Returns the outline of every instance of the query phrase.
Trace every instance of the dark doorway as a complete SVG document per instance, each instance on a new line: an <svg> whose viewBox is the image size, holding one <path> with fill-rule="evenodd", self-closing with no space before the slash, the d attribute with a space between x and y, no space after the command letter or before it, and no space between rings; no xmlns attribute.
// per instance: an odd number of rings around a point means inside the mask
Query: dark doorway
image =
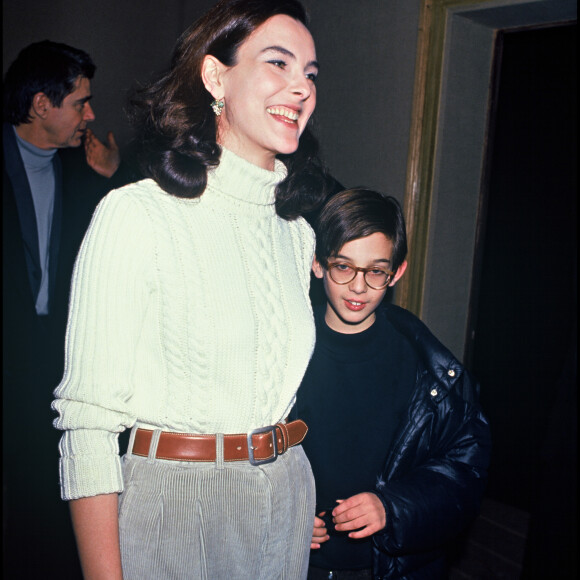
<svg viewBox="0 0 580 580"><path fill-rule="evenodd" d="M487 496L531 513L530 535L539 520L546 527L540 552L549 554L553 573L564 579L576 560L577 471L576 320L577 315L576 188L576 24L532 30L499 33L497 88L488 154L488 167L480 268L474 317L475 336L465 356L475 375L481 380L481 402L492 426L493 446Z"/></svg>

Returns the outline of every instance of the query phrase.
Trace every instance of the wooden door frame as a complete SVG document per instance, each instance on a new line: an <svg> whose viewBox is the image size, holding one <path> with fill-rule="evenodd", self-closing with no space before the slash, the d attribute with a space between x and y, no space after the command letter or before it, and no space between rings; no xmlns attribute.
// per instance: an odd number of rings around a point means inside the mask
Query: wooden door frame
<svg viewBox="0 0 580 580"><path fill-rule="evenodd" d="M448 163L448 157L442 154L442 132L449 120L452 105L449 101L449 78L453 76L456 63L452 40L458 29L455 25L460 21L475 21L485 33L489 45L486 49L490 53L489 76L481 85L490 84L496 31L576 19L576 3L571 0L422 0L420 11L410 137L405 190L403 205L407 224L409 248L409 265L405 276L399 281L395 295L395 302L422 318L426 315L428 324L434 307L429 301L425 307L426 292L432 291L433 272L429 270L429 253L438 245L436 216L433 208L438 202L440 184L436 183L441 167ZM473 262L476 256L475 238L476 222L468 227L474 230L473 237L465 243L464 254L471 251L471 257L465 258L460 266L464 271L460 273L463 295L471 296L472 289ZM453 349L457 356L462 356L469 327L467 305L469 299L463 299L462 312L455 320L449 320L448 325L454 325ZM482 160L480 177L471 176L470 191L471 217L480 213L481 198L479 191L483 185L485 164ZM475 148L483 157L486 137L479 134L480 150ZM477 113L481 117L489 115L489 104L487 108L480 106ZM465 272L470 259L472 270ZM439 320L438 325L443 326L448 322ZM491 95L483 96L489 103ZM487 126L487 118L480 121ZM447 108L447 118L443 112Z"/></svg>

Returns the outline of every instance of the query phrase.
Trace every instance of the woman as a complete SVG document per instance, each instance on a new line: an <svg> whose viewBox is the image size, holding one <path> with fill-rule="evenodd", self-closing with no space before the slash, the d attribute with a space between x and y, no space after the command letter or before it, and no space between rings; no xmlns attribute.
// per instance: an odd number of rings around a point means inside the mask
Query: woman
<svg viewBox="0 0 580 580"><path fill-rule="evenodd" d="M284 423L314 346L314 326L308 299L309 273L313 255L313 232L299 214L311 209L324 194L324 175L314 154L315 144L306 127L315 106L316 53L302 6L294 0L222 0L179 38L169 73L135 97L136 118L143 130L145 169L150 178L109 193L97 210L78 257L71 296L65 375L56 392L57 427L65 431L60 444L62 497L69 502L85 577L90 578L223 578L305 578L314 511L314 490L310 467L299 444L307 431L302 422ZM117 436L124 428L132 428L127 455L119 461Z"/></svg>

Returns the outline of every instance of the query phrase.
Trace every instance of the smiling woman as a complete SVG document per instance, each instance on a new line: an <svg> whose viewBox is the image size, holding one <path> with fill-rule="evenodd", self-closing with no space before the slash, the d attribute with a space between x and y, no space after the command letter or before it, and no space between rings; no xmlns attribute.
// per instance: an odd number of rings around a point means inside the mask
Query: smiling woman
<svg viewBox="0 0 580 580"><path fill-rule="evenodd" d="M318 69L314 44L311 35L302 23L286 15L275 15L256 30L239 49L235 66L226 66L213 56L206 56L202 68L202 76L205 86L215 99L225 103L225 113L218 118L218 142L248 160L265 169L273 170L275 157L279 153L292 154L298 147L299 139L316 105L316 89L314 83Z"/></svg>
<svg viewBox="0 0 580 580"><path fill-rule="evenodd" d="M60 445L62 498L69 500L85 576L111 579L184 578L305 578L314 516L314 485L310 467L300 444L308 429L302 421L285 422L314 346L314 325L308 294L314 247L313 231L301 216L325 196L326 177L307 126L316 103L316 53L302 6L296 0L222 0L179 38L168 73L134 95L134 119L141 132L143 167L149 178L110 193L99 206L79 254L75 273L68 329L67 371L55 393L56 426L64 431ZM118 453L118 432L131 428L129 449L121 462Z"/></svg>
<svg viewBox="0 0 580 580"><path fill-rule="evenodd" d="M168 193L187 198L202 195L207 182L207 168L219 164L220 139L229 138L234 151L252 163L257 150L241 147L252 142L255 133L246 115L250 114L237 92L243 90L253 105L251 119L268 115L273 119L296 121L296 134L284 137L287 141L279 151L273 143L268 156L271 170L272 153L286 165L287 176L276 188L276 211L282 218L293 219L316 208L327 195L325 172L317 156L318 145L307 124L316 104L315 78L318 72L314 42L306 26L307 17L302 5L295 1L258 0L257 2L241 1L220 2L182 34L176 45L170 70L157 81L137 92L132 99L131 119L141 137L143 169ZM268 87L277 76L279 87L268 94ZM249 74L251 68L253 81L243 82L242 70ZM270 70L270 81L266 75L266 69L279 69L276 76ZM216 119L212 111L212 101L220 114Z"/></svg>

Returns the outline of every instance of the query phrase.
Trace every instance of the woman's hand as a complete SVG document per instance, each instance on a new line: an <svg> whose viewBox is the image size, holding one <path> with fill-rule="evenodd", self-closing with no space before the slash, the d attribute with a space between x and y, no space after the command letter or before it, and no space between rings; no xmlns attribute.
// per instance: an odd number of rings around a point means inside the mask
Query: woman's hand
<svg viewBox="0 0 580 580"><path fill-rule="evenodd" d="M368 537L384 528L386 524L386 513L383 505L381 501L374 493L364 492L353 496L345 500L336 500L340 504L332 510L332 514L336 531L351 531L348 535L350 538L357 539Z"/></svg>
<svg viewBox="0 0 580 580"><path fill-rule="evenodd" d="M329 537L324 521L319 517L315 516L314 524L313 535L311 543L311 549L319 549L321 544L327 541ZM323 516L327 512L321 512L318 516Z"/></svg>

